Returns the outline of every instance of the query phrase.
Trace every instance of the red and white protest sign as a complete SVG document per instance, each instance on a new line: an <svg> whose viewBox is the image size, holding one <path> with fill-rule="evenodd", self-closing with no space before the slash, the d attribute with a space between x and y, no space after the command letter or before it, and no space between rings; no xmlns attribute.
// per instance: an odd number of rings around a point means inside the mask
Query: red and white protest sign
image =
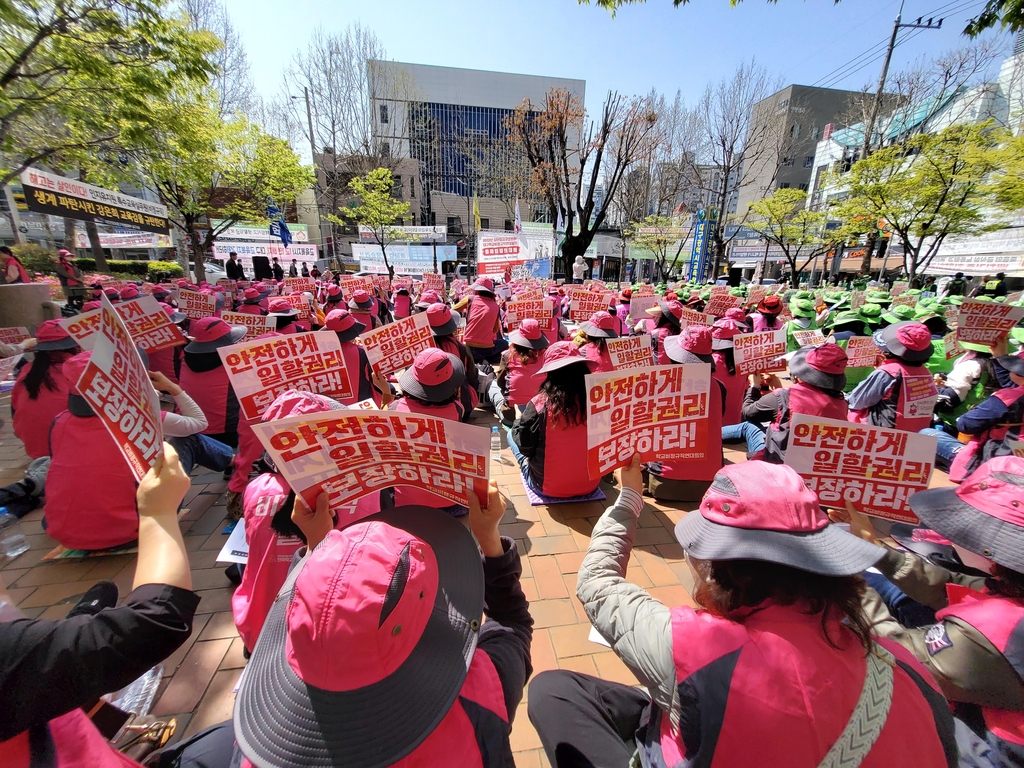
<svg viewBox="0 0 1024 768"><path fill-rule="evenodd" d="M243 413L250 422L259 419L277 396L288 390L307 391L337 398L350 398L356 393L352 379L357 373L347 371L339 340L334 332L324 331L288 335L245 342L217 349Z"/></svg>
<svg viewBox="0 0 1024 768"><path fill-rule="evenodd" d="M24 356L21 353L7 358L0 359L0 382L6 381L12 377L14 369Z"/></svg>
<svg viewBox="0 0 1024 768"><path fill-rule="evenodd" d="M705 308L705 314L717 317L724 317L727 311L733 308L742 306L743 301L741 297L737 296L733 296L726 293L712 296Z"/></svg>
<svg viewBox="0 0 1024 768"><path fill-rule="evenodd" d="M708 314L684 308L681 315L680 322L681 328L685 328L691 325L713 326L714 319Z"/></svg>
<svg viewBox="0 0 1024 768"><path fill-rule="evenodd" d="M525 288L513 296L513 301L538 301L544 299L544 295L540 288Z"/></svg>
<svg viewBox="0 0 1024 768"><path fill-rule="evenodd" d="M445 278L443 274L429 273L423 275L423 279L422 281L424 290L433 290L438 291L439 295L443 295L445 290Z"/></svg>
<svg viewBox="0 0 1024 768"><path fill-rule="evenodd" d="M276 329L276 324L275 319L267 316L225 311L221 316L222 320L232 326L242 326L246 327L247 331L246 337L250 338L267 333L272 332Z"/></svg>
<svg viewBox="0 0 1024 768"><path fill-rule="evenodd" d="M632 295L641 297L646 296L654 296L654 289L653 285L647 284L642 284L634 290Z"/></svg>
<svg viewBox="0 0 1024 768"><path fill-rule="evenodd" d="M793 335L800 347L811 347L818 346L824 343L825 339L821 330L814 329L812 330L794 330Z"/></svg>
<svg viewBox="0 0 1024 768"><path fill-rule="evenodd" d="M749 288L747 297L744 303L747 306L755 306L768 295L768 289L764 286L753 286Z"/></svg>
<svg viewBox="0 0 1024 768"><path fill-rule="evenodd" d="M897 297L906 292L909 288L909 281L898 281L893 283L889 294L893 297Z"/></svg>
<svg viewBox="0 0 1024 768"><path fill-rule="evenodd" d="M653 354L651 336L647 334L606 339L605 343L612 363L616 370L651 367L655 365Z"/></svg>
<svg viewBox="0 0 1024 768"><path fill-rule="evenodd" d="M954 330L948 333L943 337L943 341L946 360L950 360L963 354L967 351L963 348L957 340L957 332Z"/></svg>
<svg viewBox="0 0 1024 768"><path fill-rule="evenodd" d="M603 311L607 311L612 298L612 294L603 294L589 293L584 295L578 294L571 300L570 307L570 318L575 321L582 321L587 320L596 312Z"/></svg>
<svg viewBox="0 0 1024 768"><path fill-rule="evenodd" d="M299 321L311 321L313 318L313 313L307 298L301 294L291 294L281 297L288 302L290 306L299 312L295 319Z"/></svg>
<svg viewBox="0 0 1024 768"><path fill-rule="evenodd" d="M586 375L586 385L588 393L587 460L590 477L599 478L616 468L628 464L635 453L640 453L642 461L664 461L705 460L708 449L708 415L711 366L705 364L655 366L653 367Z"/></svg>
<svg viewBox="0 0 1024 768"><path fill-rule="evenodd" d="M791 423L785 462L803 477L810 489L816 492L823 506L844 509L848 500L859 512L895 521L916 524L919 520L910 509L908 501L913 494L928 487L934 465L937 440L934 436L801 414L796 414Z"/></svg>
<svg viewBox="0 0 1024 768"><path fill-rule="evenodd" d="M917 297L908 293L906 293L893 297L890 307L904 306L915 307L917 303Z"/></svg>
<svg viewBox="0 0 1024 768"><path fill-rule="evenodd" d="M391 281L388 275L384 274L379 275L374 275L370 276L374 287L386 291L391 291Z"/></svg>
<svg viewBox="0 0 1024 768"><path fill-rule="evenodd" d="M1015 457L1024 458L1024 441L1014 440L1007 440L1006 443L1007 446Z"/></svg>
<svg viewBox="0 0 1024 768"><path fill-rule="evenodd" d="M30 338L30 335L27 327L5 327L0 329L0 342L7 344L15 344Z"/></svg>
<svg viewBox="0 0 1024 768"><path fill-rule="evenodd" d="M725 285L713 285L710 290L710 296L728 295L730 290L729 286Z"/></svg>
<svg viewBox="0 0 1024 768"><path fill-rule="evenodd" d="M630 321L634 324L640 320L648 318L647 310L658 305L658 297L654 296L636 296L635 294L630 298L629 307L629 315Z"/></svg>
<svg viewBox="0 0 1024 768"><path fill-rule="evenodd" d="M92 350L95 342L95 335L99 330L101 309L94 309L69 318L62 319L59 324L83 350Z"/></svg>
<svg viewBox="0 0 1024 768"><path fill-rule="evenodd" d="M853 290L850 295L850 302L851 310L854 311L865 304L866 292L863 290Z"/></svg>
<svg viewBox="0 0 1024 768"><path fill-rule="evenodd" d="M147 296L119 303L115 308L125 324L134 342L148 354L154 352L187 344L187 339L178 326L174 324L153 296Z"/></svg>
<svg viewBox="0 0 1024 768"><path fill-rule="evenodd" d="M516 330L523 319L533 319L537 321L542 330L549 331L553 330L557 321L553 314L553 302L548 300L521 300L517 299L506 304L506 322L509 332Z"/></svg>
<svg viewBox="0 0 1024 768"><path fill-rule="evenodd" d="M411 365L417 353L425 349L435 346L433 336L426 313L422 312L365 333L359 337L365 350L371 366L376 373L386 375Z"/></svg>
<svg viewBox="0 0 1024 768"><path fill-rule="evenodd" d="M189 319L199 319L215 315L216 308L216 296L182 288L179 292L178 299L178 307Z"/></svg>
<svg viewBox="0 0 1024 768"><path fill-rule="evenodd" d="M314 294L316 286L314 278L310 277L289 277L284 279L284 285L286 293L307 291Z"/></svg>
<svg viewBox="0 0 1024 768"><path fill-rule="evenodd" d="M352 409L301 415L253 425L255 433L291 487L312 509L320 492L328 492L332 509L388 487L410 486L431 492L453 503L468 504L469 493L475 493L480 500L486 500L489 468L489 434L487 429L427 415L389 411Z"/></svg>
<svg viewBox="0 0 1024 768"><path fill-rule="evenodd" d="M77 384L78 389L111 435L134 473L137 480L141 480L162 452L163 436L159 400L135 344L122 320L105 295L102 300L99 331L95 334L92 355L88 364Z"/></svg>
<svg viewBox="0 0 1024 768"><path fill-rule="evenodd" d="M880 350L871 337L855 336L848 339L846 351L848 358L847 368L860 368L875 367L883 357Z"/></svg>
<svg viewBox="0 0 1024 768"><path fill-rule="evenodd" d="M785 370L787 366L786 361L781 358L787 351L786 329L781 329L745 334L739 334L733 338L736 375L745 376L754 373L768 372Z"/></svg>
<svg viewBox="0 0 1024 768"><path fill-rule="evenodd" d="M956 334L957 341L990 345L1005 336L1024 316L1024 307L1011 306L1001 303L965 299L959 310Z"/></svg>
<svg viewBox="0 0 1024 768"><path fill-rule="evenodd" d="M343 291L344 295L347 299L351 299L352 295L359 290L364 290L370 293L373 293L373 280L368 276L350 276L340 278L339 284Z"/></svg>

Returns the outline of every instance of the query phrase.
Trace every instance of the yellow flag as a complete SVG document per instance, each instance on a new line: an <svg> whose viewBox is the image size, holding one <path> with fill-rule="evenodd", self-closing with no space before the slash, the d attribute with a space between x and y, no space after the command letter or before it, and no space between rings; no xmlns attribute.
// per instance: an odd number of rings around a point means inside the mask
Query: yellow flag
<svg viewBox="0 0 1024 768"><path fill-rule="evenodd" d="M477 232L481 231L481 221L479 209L478 202L475 190L474 189L473 198L473 211L475 226Z"/></svg>

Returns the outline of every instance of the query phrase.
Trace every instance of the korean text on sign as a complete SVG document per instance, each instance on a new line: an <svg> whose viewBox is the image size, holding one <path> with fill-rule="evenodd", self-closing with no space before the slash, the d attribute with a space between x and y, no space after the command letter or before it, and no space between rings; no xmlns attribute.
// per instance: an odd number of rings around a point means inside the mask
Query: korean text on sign
<svg viewBox="0 0 1024 768"><path fill-rule="evenodd" d="M723 317L729 309L742 306L743 301L742 297L726 294L713 295L705 308L705 313L717 317Z"/></svg>
<svg viewBox="0 0 1024 768"><path fill-rule="evenodd" d="M313 316L312 310L306 297L301 294L291 294L282 297L293 309L297 310L298 313L295 319L299 321L308 321L312 320Z"/></svg>
<svg viewBox="0 0 1024 768"><path fill-rule="evenodd" d="M291 487L312 507L322 489L329 494L332 509L386 488L400 485L411 486L426 490L452 503L468 503L470 492L486 500L489 465L489 434L486 429L421 414L348 409L327 413L306 414L254 425L254 431Z"/></svg>
<svg viewBox="0 0 1024 768"><path fill-rule="evenodd" d="M607 311L612 297L611 294L588 294L584 295L579 295L571 300L570 309L570 319L578 321L588 320L595 312L602 311Z"/></svg>
<svg viewBox="0 0 1024 768"><path fill-rule="evenodd" d="M793 330L793 337L801 348L818 346L824 343L825 339L823 334L820 330L815 329L811 330Z"/></svg>
<svg viewBox="0 0 1024 768"><path fill-rule="evenodd" d="M422 281L424 290L435 290L440 294L444 292L445 288L445 278L443 274L429 273L423 275L423 279Z"/></svg>
<svg viewBox="0 0 1024 768"><path fill-rule="evenodd" d="M848 368L869 367L874 367L881 357L880 350L871 337L857 336L850 338L847 343Z"/></svg>
<svg viewBox="0 0 1024 768"><path fill-rule="evenodd" d="M588 393L587 450L588 471L592 478L597 478L616 468L628 464L634 454L639 452L643 461L684 460L704 460L708 449L708 409L711 366L705 364L661 366L588 375L585 380Z"/></svg>
<svg viewBox="0 0 1024 768"><path fill-rule="evenodd" d="M785 329L781 329L745 334L740 334L734 337L734 357L737 375L744 376L754 373L768 372L785 370L786 363L781 356L786 354L787 346Z"/></svg>
<svg viewBox="0 0 1024 768"><path fill-rule="evenodd" d="M253 337L274 331L276 327L275 319L268 316L234 312L222 312L221 318L230 325L235 326L244 326L247 330L246 336L251 339Z"/></svg>
<svg viewBox="0 0 1024 768"><path fill-rule="evenodd" d="M301 292L307 291L311 293L315 292L315 280L311 277L289 277L284 279L285 290L290 293L294 291Z"/></svg>
<svg viewBox="0 0 1024 768"><path fill-rule="evenodd" d="M178 299L179 308L189 319L200 319L214 315L216 310L216 296L185 289L180 289Z"/></svg>
<svg viewBox="0 0 1024 768"><path fill-rule="evenodd" d="M153 297L148 296L120 303L115 308L125 324L129 333L136 344L148 353L154 352L183 345L188 341L179 328L175 325Z"/></svg>
<svg viewBox="0 0 1024 768"><path fill-rule="evenodd" d="M162 453L162 425L158 397L135 345L125 325L108 299L102 297L100 328L94 339L94 346L91 359L78 382L77 387L111 435L139 481Z"/></svg>
<svg viewBox="0 0 1024 768"><path fill-rule="evenodd" d="M651 338L649 334L609 339L605 341L611 362L616 370L636 368L652 367L655 363L653 356Z"/></svg>
<svg viewBox="0 0 1024 768"><path fill-rule="evenodd" d="M886 519L914 524L919 522L907 503L913 494L928 487L934 464L937 438L933 436L800 414L793 416L785 462L803 477L809 488L817 493L822 505L843 509L849 500L858 511Z"/></svg>
<svg viewBox="0 0 1024 768"><path fill-rule="evenodd" d="M409 366L413 361L416 354L424 349L435 346L426 312L420 313L365 333L360 336L369 361L374 371L380 374L385 375Z"/></svg>
<svg viewBox="0 0 1024 768"><path fill-rule="evenodd" d="M999 303L965 299L960 308L957 321L956 339L960 342L967 342L990 345L1006 335L1024 316L1024 307L1017 307Z"/></svg>
<svg viewBox="0 0 1024 768"><path fill-rule="evenodd" d="M696 325L711 326L714 321L710 315L692 310L687 309L683 309L680 320L681 328L685 328L690 325Z"/></svg>
<svg viewBox="0 0 1024 768"><path fill-rule="evenodd" d="M59 321L60 325L76 342L83 350L92 350L95 342L95 334L99 331L101 310L95 309Z"/></svg>
<svg viewBox="0 0 1024 768"><path fill-rule="evenodd" d="M350 299L355 292L359 290L364 290L372 294L373 291L373 281L371 277L367 276L359 276L357 277L344 277L339 280L339 284L343 291L345 297Z"/></svg>
<svg viewBox="0 0 1024 768"><path fill-rule="evenodd" d="M259 419L277 396L288 390L306 391L346 399L354 396L353 373L346 371L343 352L336 334L329 331L310 333L303 333L250 341L217 349L246 419L253 420Z"/></svg>
<svg viewBox="0 0 1024 768"><path fill-rule="evenodd" d="M556 319L553 315L553 302L548 300L517 300L507 303L506 308L506 323L509 331L515 330L524 319L536 319L542 330L550 331L555 328Z"/></svg>
<svg viewBox="0 0 1024 768"><path fill-rule="evenodd" d="M634 323L647 317L646 310L652 307L658 306L658 298L655 296L638 296L634 294L630 299L629 308L629 318Z"/></svg>
<svg viewBox="0 0 1024 768"><path fill-rule="evenodd" d="M14 369L24 356L21 353L8 358L0 359L0 382L6 381L12 376Z"/></svg>
<svg viewBox="0 0 1024 768"><path fill-rule="evenodd" d="M27 327L6 327L0 329L0 343L11 344L15 344L30 338Z"/></svg>

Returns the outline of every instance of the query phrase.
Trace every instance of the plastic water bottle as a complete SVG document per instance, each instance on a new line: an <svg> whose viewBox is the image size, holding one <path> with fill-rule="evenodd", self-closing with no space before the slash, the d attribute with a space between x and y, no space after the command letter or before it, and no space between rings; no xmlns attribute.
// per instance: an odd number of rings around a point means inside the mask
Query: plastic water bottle
<svg viewBox="0 0 1024 768"><path fill-rule="evenodd" d="M6 507L0 507L0 551L9 558L15 558L29 549L29 543L20 525L19 519L6 511Z"/></svg>
<svg viewBox="0 0 1024 768"><path fill-rule="evenodd" d="M491 432L490 438L491 454L492 460L501 462L501 451L502 447L500 434L497 426L493 426Z"/></svg>

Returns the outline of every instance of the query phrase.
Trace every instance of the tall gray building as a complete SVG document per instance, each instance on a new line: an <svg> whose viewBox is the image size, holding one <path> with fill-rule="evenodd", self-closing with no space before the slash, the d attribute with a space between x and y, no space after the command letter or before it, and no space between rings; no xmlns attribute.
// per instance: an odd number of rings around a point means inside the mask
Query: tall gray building
<svg viewBox="0 0 1024 768"><path fill-rule="evenodd" d="M815 150L825 126L831 123L842 123L858 99L864 96L862 92L797 85L793 84L756 104L745 151L745 162L737 207L738 212L742 217L751 203L784 188L808 189L813 171Z"/></svg>

